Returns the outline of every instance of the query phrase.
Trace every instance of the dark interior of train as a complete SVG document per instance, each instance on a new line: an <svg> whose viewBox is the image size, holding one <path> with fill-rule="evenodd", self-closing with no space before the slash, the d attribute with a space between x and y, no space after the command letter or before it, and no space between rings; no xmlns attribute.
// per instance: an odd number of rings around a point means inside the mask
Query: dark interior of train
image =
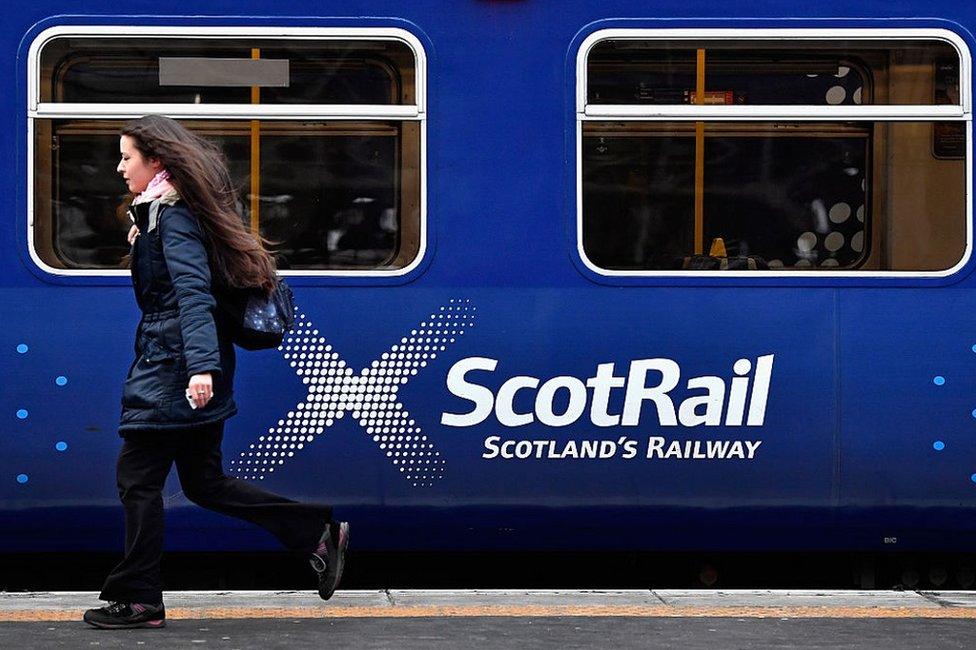
<svg viewBox="0 0 976 650"><path fill-rule="evenodd" d="M836 42L784 44L764 42L701 42L696 50L681 42L603 41L591 50L587 71L587 105L647 105L692 104L748 106L804 106L811 119L736 122L588 121L583 124L582 159L583 247L591 262L605 269L726 269L933 271L948 269L961 260L966 246L965 121L845 121L817 118L819 107L831 106L959 104L959 56L949 44L938 42ZM705 92L698 98L698 66Z"/></svg>
<svg viewBox="0 0 976 650"><path fill-rule="evenodd" d="M238 190L240 211L246 225L269 241L280 269L399 269L409 264L417 255L420 242L420 127L414 122L211 119L186 122L187 126L217 143L224 152ZM278 104L401 104L414 102L414 58L406 45L395 41L249 41L239 45L201 39L141 40L54 39L42 52L41 101L75 104L117 103ZM78 118L34 121L34 238L37 255L50 267L62 269L106 269L126 267L126 208L130 200L115 170L121 120ZM185 85L179 76L206 75L205 63L230 57L287 61L286 86L257 88L237 85Z"/></svg>

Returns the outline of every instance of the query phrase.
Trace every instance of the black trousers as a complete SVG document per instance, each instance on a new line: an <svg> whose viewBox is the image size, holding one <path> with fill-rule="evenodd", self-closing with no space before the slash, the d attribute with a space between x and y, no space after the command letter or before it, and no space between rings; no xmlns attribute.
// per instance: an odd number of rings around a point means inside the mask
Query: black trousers
<svg viewBox="0 0 976 650"><path fill-rule="evenodd" d="M162 492L167 475L175 461L185 497L202 507L255 523L275 535L286 548L298 552L312 552L332 515L332 507L300 503L260 489L250 483L227 476L223 472L221 450L224 422L177 431L139 433L127 435L120 452L117 465L118 490L125 512L125 557L108 575L99 598L105 600L129 602L157 603L163 600L160 567L164 534L164 518Z"/></svg>

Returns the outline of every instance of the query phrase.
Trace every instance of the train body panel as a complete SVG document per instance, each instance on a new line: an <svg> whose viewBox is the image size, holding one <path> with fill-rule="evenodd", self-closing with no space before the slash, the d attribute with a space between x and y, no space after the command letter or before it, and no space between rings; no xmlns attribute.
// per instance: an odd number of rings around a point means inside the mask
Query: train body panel
<svg viewBox="0 0 976 650"><path fill-rule="evenodd" d="M972 50L976 10L965 3L868 3L853 10L832 2L798 10L783 3L614 3L561 6L524 2L407 3L368 2L310 10L305 4L251 2L233 7L234 17L177 17L185 8L156 3L146 9L173 17L114 16L106 3L86 4L84 17L63 2L4 9L0 78L10 90L0 101L9 132L3 146L0 300L6 307L0 343L0 551L116 550L122 537L114 474L121 389L139 316L128 276L51 274L38 266L28 243L28 48L37 34L58 25L122 25L390 28L411 33L423 49L426 113L420 137L424 170L422 251L407 272L370 276L288 275L300 315L281 350L239 351L235 394L240 412L225 425L225 470L294 498L332 503L342 517L357 523L357 546L368 549L879 549L973 550L976 498L976 295L968 257L955 272L938 275L661 275L616 277L592 272L577 250L577 50L597 30L687 28L948 29ZM273 538L242 523L198 509L182 496L174 473L167 485L168 548L184 550L274 549ZM115 158L89 161L113 175ZM967 209L966 251L972 248L972 211Z"/></svg>

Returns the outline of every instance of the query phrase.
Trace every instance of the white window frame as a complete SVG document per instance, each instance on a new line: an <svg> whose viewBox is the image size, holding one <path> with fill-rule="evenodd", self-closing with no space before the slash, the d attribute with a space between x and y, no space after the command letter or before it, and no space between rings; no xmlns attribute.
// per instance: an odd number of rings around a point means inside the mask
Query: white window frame
<svg viewBox="0 0 976 650"><path fill-rule="evenodd" d="M42 260L35 249L34 230L34 120L40 119L88 118L105 119L134 119L149 113L160 113L176 119L352 120L414 121L420 123L420 203L419 248L413 260L403 268L392 270L313 270L280 270L278 275L305 277L395 277L409 274L421 265L427 252L428 229L427 218L427 172L426 53L419 39L402 28L367 28L235 27L185 26L63 25L49 28L41 32L30 45L27 60L27 240L30 257L39 268L52 275L110 277L132 275L128 269L62 269L51 267ZM384 40L399 41L411 48L415 58L415 103L406 105L359 105L317 104L309 105L189 104L40 103L40 52L50 40L65 36L122 39L153 37L163 39L188 38L222 40L246 38L292 40Z"/></svg>
<svg viewBox="0 0 976 650"><path fill-rule="evenodd" d="M579 258L590 271L605 277L706 277L715 279L737 277L746 277L758 280L766 278L870 278L938 278L952 275L967 265L973 252L973 178L971 89L972 59L968 46L958 34L945 29L633 29L601 29L589 35L581 44L577 53L575 114L576 146L576 239ZM966 247L962 258L951 268L939 271L763 270L702 271L614 270L602 268L588 259L583 244L582 155L582 126L587 121L818 121L833 120L856 121L964 121L966 125ZM675 105L587 105L587 63L590 52L600 41L611 40L650 40L699 42L705 40L783 40L788 42L838 40L933 40L946 42L954 47L959 57L960 105L882 105L826 106L767 105L757 106Z"/></svg>

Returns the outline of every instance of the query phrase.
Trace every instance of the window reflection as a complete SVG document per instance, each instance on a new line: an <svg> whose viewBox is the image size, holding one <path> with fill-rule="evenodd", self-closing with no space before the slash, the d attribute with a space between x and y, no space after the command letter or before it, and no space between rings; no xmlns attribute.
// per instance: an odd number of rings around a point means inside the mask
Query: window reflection
<svg viewBox="0 0 976 650"><path fill-rule="evenodd" d="M823 41L786 48L779 41L699 41L692 47L685 41L678 42L611 39L597 43L590 53L587 66L588 104L695 104L697 88L697 47L704 51L705 104L779 105L936 104L932 82L940 67L950 75L958 76L959 56L949 43L930 41L903 41L898 43L870 41Z"/></svg>
<svg viewBox="0 0 976 650"><path fill-rule="evenodd" d="M588 122L584 124L582 151L583 245L587 257L600 268L624 270L789 269L941 270L954 266L965 249L965 160L937 160L928 147L937 123L911 122L883 123L705 123L702 151L703 181L695 188L695 123L633 122ZM695 191L701 191L703 204L703 254L694 254Z"/></svg>
<svg viewBox="0 0 976 650"><path fill-rule="evenodd" d="M98 38L57 38L45 45L41 53L41 102L111 103L252 103L250 86L178 85L160 85L160 58L249 59L254 57L288 61L289 81L286 87L261 87L261 104L408 104L414 102L414 54L405 43L398 41L292 41L253 39L154 38L120 39Z"/></svg>
<svg viewBox="0 0 976 650"><path fill-rule="evenodd" d="M226 155L239 195L242 220L250 227L254 208L260 234L276 243L270 247L281 269L355 269L402 268L415 258L419 245L419 125L412 122L257 122L198 122L187 122L187 126L216 142ZM38 120L36 124L35 242L44 261L55 268L120 268L126 266L128 221L123 210L128 199L116 172L119 122L54 121ZM250 141L254 127L260 130L260 174L252 178ZM257 197L251 195L254 180L260 189Z"/></svg>

